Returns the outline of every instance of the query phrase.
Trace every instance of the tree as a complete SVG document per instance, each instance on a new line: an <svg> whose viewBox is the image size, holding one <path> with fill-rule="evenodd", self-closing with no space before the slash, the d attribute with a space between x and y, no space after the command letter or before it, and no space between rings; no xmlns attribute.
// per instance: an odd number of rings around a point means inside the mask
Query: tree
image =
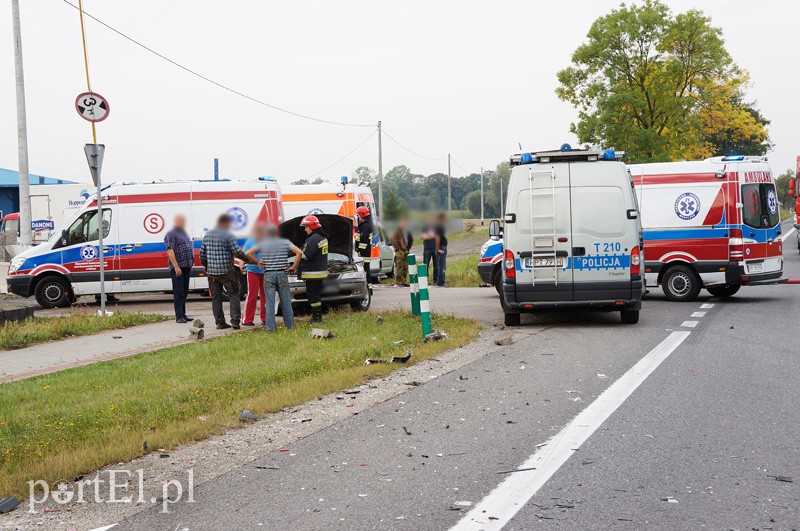
<svg viewBox="0 0 800 531"><path fill-rule="evenodd" d="M788 190L790 180L796 177L794 170L788 169L778 177L775 180L775 184L780 204L786 208L793 208L796 200L790 196Z"/></svg>
<svg viewBox="0 0 800 531"><path fill-rule="evenodd" d="M493 217L499 217L501 212L501 202L505 202L505 198L507 194L508 184L511 174L511 168L508 161L498 164L495 170L491 175L489 181L489 190L486 200L486 214Z"/></svg>
<svg viewBox="0 0 800 531"><path fill-rule="evenodd" d="M366 166L359 166L353 173L353 181L358 184L369 185L373 180L377 174L374 170Z"/></svg>
<svg viewBox="0 0 800 531"><path fill-rule="evenodd" d="M307 179L300 179L290 183L290 184L295 185L307 185L311 184L309 180Z"/></svg>
<svg viewBox="0 0 800 531"><path fill-rule="evenodd" d="M578 121L570 126L581 142L626 150L630 161L639 162L707 157L732 144L769 145L766 121L753 104L743 104L748 74L737 66L725 49L721 30L711 25L710 19L699 10L673 15L667 6L657 0L645 0L641 5L622 6L597 19L593 24L584 43L572 55L572 65L558 73L559 86L556 91L559 98L573 104L578 110Z"/></svg>
<svg viewBox="0 0 800 531"><path fill-rule="evenodd" d="M386 195L384 203L384 211L382 214L383 219L387 221L395 221L401 217L407 216L408 210L408 204L394 192L391 192Z"/></svg>
<svg viewBox="0 0 800 531"><path fill-rule="evenodd" d="M474 217L479 218L481 213L481 194L479 190L468 193L465 197L463 207L464 208L470 211L470 212Z"/></svg>

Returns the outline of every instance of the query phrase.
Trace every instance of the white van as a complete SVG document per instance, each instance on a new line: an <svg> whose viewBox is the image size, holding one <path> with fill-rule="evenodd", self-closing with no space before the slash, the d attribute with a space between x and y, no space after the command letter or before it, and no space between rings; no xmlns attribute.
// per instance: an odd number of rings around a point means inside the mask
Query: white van
<svg viewBox="0 0 800 531"><path fill-rule="evenodd" d="M620 311L623 323L633 324L638 322L644 288L641 267L642 234L636 197L629 172L614 151L573 151L567 144L559 151L525 153L511 157L512 171L507 194L503 236L503 283L501 303L505 313L505 325L520 325L520 313L564 309L585 308L602 311ZM491 223L490 234L500 236L500 223L496 220Z"/></svg>
<svg viewBox="0 0 800 531"><path fill-rule="evenodd" d="M249 181L201 181L137 184L113 184L103 190L102 218L98 215L96 196L90 197L78 212L46 242L19 254L11 261L7 280L9 292L25 297L34 296L42 307L49 308L69 305L80 295L95 295L100 293L98 230L103 227L105 290L110 294L133 292L159 292L172 290L164 239L176 214L187 216L187 231L194 241L195 259L190 290L207 290L208 283L198 257L200 245L205 232L214 226L219 215L227 212L233 220L232 231L242 245L256 221L280 224L282 217L279 186L272 180Z"/></svg>

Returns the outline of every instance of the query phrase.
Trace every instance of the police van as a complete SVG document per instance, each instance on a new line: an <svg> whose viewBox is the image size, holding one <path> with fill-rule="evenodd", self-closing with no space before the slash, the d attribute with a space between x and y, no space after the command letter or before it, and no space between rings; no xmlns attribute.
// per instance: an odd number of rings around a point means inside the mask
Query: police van
<svg viewBox="0 0 800 531"><path fill-rule="evenodd" d="M241 245L256 222L280 223L283 218L278 184L269 178L249 181L193 181L140 184L112 184L102 190L102 215L98 213L96 196L91 196L64 226L59 228L49 240L14 257L10 263L7 280L9 292L25 297L35 296L38 303L45 308L67 306L82 295L100 294L100 262L99 233L103 231L103 250L105 290L109 294L168 291L172 289L164 240L175 215L182 214L187 218L187 232L193 241L195 260L191 275L190 290L206 291L208 283L198 255L204 233L213 227L219 215L226 213L233 219L232 231Z"/></svg>
<svg viewBox="0 0 800 531"><path fill-rule="evenodd" d="M505 325L520 325L520 314L562 309L589 309L601 311L620 311L623 324L638 323L644 289L641 266L642 232L636 195L629 172L620 160L623 153L612 150L573 150L566 143L561 150L518 154L511 157L512 171L508 187L503 232L503 280L501 302L505 315ZM495 219L490 226L490 235L500 237L500 223Z"/></svg>

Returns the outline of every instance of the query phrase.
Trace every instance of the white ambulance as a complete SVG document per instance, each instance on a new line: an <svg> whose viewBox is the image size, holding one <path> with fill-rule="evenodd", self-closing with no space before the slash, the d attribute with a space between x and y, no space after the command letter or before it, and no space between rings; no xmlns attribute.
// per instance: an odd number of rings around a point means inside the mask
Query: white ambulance
<svg viewBox="0 0 800 531"><path fill-rule="evenodd" d="M637 202L629 173L614 150L596 151L573 150L566 143L559 151L525 153L511 157L512 170L507 194L503 236L503 280L501 300L507 326L520 325L520 313L582 309L620 312L623 324L638 323L644 289L641 266L641 229ZM499 222L495 220L490 223L490 235L500 237Z"/></svg>
<svg viewBox="0 0 800 531"><path fill-rule="evenodd" d="M727 297L734 295L742 285L770 284L782 281L783 264L779 202L772 171L765 158L733 155L698 161L642 164L629 166L638 194L644 231L645 275L648 287L661 285L667 298L674 301L693 301L704 287L712 296Z"/></svg>
<svg viewBox="0 0 800 531"><path fill-rule="evenodd" d="M35 296L40 305L47 308L69 305L80 295L97 295L100 291L98 232L103 229L105 284L106 293L159 292L171 290L164 235L169 231L174 215L181 214L187 216L187 231L194 241L195 261L190 290L206 290L208 283L198 257L200 245L205 232L213 227L219 214L227 213L233 218L233 233L242 244L256 222L279 223L283 221L279 186L271 178L249 181L199 181L140 184L113 184L103 190L102 217L98 215L96 196L91 196L77 213L47 241L18 255L11 261L7 280L9 292L25 297Z"/></svg>
<svg viewBox="0 0 800 531"><path fill-rule="evenodd" d="M378 219L372 192L368 186L350 184L345 176L340 185L328 184L304 185L283 185L281 189L285 219L314 214L335 214L353 219L355 229L356 209L361 206L366 206L372 214L373 234L373 242L370 266L372 278L382 274L394 276L394 250L383 226Z"/></svg>

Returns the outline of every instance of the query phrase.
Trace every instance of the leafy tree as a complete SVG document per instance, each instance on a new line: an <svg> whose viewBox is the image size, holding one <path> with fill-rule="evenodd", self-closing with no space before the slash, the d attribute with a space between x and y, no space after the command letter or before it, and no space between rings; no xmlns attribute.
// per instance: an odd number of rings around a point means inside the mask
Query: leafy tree
<svg viewBox="0 0 800 531"><path fill-rule="evenodd" d="M667 6L657 0L646 0L640 5L623 5L594 21L584 43L572 54L572 65L558 73L559 86L556 91L559 98L572 104L579 109L579 119L571 128L581 142L628 150L628 160L635 162L707 157L736 143L770 146L765 121L753 104L743 103L748 74L736 65L724 47L721 30L711 25L711 20L697 9L673 16Z"/></svg>
<svg viewBox="0 0 800 531"><path fill-rule="evenodd" d="M509 162L503 162L497 165L495 170L491 175L489 181L489 192L487 198L487 208L492 210L488 215L495 217L500 216L501 210L501 202L504 203L507 194L508 184L511 174L511 168Z"/></svg>
<svg viewBox="0 0 800 531"><path fill-rule="evenodd" d="M311 184L309 180L307 179L300 179L290 183L290 184L295 185L307 185Z"/></svg>
<svg viewBox="0 0 800 531"><path fill-rule="evenodd" d="M312 181L311 184L316 185L325 183L325 181L322 177L318 177Z"/></svg>
<svg viewBox="0 0 800 531"><path fill-rule="evenodd" d="M408 204L394 192L391 193L387 194L384 200L384 207L383 218L388 221L395 221L401 217L406 216L408 212Z"/></svg>
<svg viewBox="0 0 800 531"><path fill-rule="evenodd" d="M481 195L480 190L476 190L469 193L465 196L464 202L462 208L470 211L470 212L474 217L479 218L481 213Z"/></svg>
<svg viewBox="0 0 800 531"><path fill-rule="evenodd" d="M366 166L359 166L353 173L353 181L356 183L368 185L371 183L377 174L374 170Z"/></svg>
<svg viewBox="0 0 800 531"><path fill-rule="evenodd" d="M775 180L775 185L777 190L779 202L786 208L793 208L796 200L790 196L788 192L789 184L790 180L796 177L794 170L788 169L778 177Z"/></svg>

